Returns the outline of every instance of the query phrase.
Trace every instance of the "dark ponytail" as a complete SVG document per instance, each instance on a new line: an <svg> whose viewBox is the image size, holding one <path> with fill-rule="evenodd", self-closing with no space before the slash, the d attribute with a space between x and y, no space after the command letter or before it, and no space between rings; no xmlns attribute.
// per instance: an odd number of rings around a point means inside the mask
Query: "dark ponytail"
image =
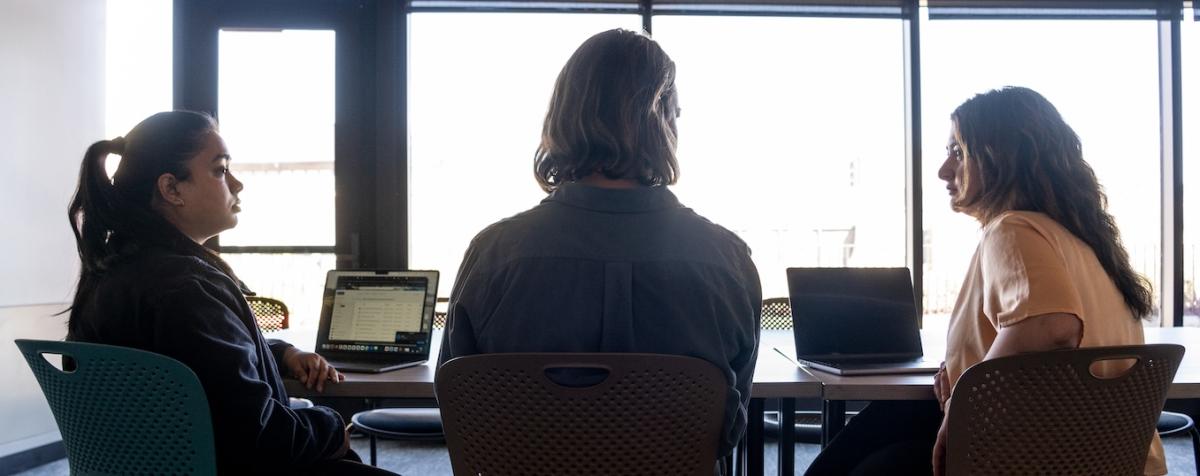
<svg viewBox="0 0 1200 476"><path fill-rule="evenodd" d="M144 249L157 248L200 259L220 270L235 281L239 282L229 266L215 253L192 240L154 209L154 202L158 199L157 180L163 174L172 174L181 181L189 178L188 161L203 149L207 134L216 131L216 122L209 115L187 111L172 111L155 114L139 123L123 138L96 142L86 150L80 169L78 186L67 211L81 263L80 275L68 322L69 333L73 333L84 317L78 312L91 297L102 278L113 264ZM108 155L120 155L122 159L111 181L105 167Z"/></svg>
<svg viewBox="0 0 1200 476"><path fill-rule="evenodd" d="M80 170L78 188L69 207L68 211L84 275L100 272L103 267L103 261L108 255L108 239L111 228L110 224L116 221L114 205L116 194L113 184L108 177L105 164L108 156L112 154L120 155L124 153L125 142L123 138L95 142L87 149Z"/></svg>

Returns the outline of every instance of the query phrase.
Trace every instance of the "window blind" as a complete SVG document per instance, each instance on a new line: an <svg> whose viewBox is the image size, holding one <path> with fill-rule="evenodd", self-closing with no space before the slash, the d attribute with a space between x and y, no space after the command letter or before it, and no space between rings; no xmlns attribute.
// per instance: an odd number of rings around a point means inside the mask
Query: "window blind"
<svg viewBox="0 0 1200 476"><path fill-rule="evenodd" d="M414 12L431 11L498 11L521 12L581 12L636 13L640 11L640 4L638 0L564 0L542 1L500 0L412 0L409 5L409 9Z"/></svg>
<svg viewBox="0 0 1200 476"><path fill-rule="evenodd" d="M870 17L899 18L903 13L904 5L909 2L902 0L749 0L745 1L727 0L653 0L652 11L657 14L732 15L826 16L851 17Z"/></svg>
<svg viewBox="0 0 1200 476"><path fill-rule="evenodd" d="M1179 2L1147 0L1043 0L1039 1L1019 0L926 0L930 19L959 19L980 18L999 19L1006 18L1029 19L1157 19L1160 11L1166 11L1167 5Z"/></svg>

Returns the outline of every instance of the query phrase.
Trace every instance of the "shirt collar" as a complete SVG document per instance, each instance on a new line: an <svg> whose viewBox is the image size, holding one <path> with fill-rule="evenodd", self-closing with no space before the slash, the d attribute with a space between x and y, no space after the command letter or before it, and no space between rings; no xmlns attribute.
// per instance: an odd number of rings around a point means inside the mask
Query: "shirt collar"
<svg viewBox="0 0 1200 476"><path fill-rule="evenodd" d="M568 182L558 186L543 202L556 202L569 206L596 211L614 213L641 213L682 207L675 195L664 186L641 186L629 189L614 189L594 187L574 182Z"/></svg>

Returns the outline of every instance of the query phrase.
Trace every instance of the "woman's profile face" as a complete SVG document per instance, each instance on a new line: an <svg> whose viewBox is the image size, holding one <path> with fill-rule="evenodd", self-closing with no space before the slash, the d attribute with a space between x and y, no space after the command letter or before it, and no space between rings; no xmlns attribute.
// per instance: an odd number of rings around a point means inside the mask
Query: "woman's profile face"
<svg viewBox="0 0 1200 476"><path fill-rule="evenodd" d="M964 160L965 156L962 146L958 139L958 135L956 126L952 126L950 136L946 150L946 157L938 171L938 177L947 183L946 188L949 194L951 205L957 211L954 204L961 195L963 184L963 175L965 172Z"/></svg>
<svg viewBox="0 0 1200 476"><path fill-rule="evenodd" d="M180 181L177 186L180 203L176 203L176 210L180 219L179 224L185 233L194 237L212 237L237 225L237 213L241 211L238 196L244 185L235 178L229 170L230 156L225 144L219 134L214 131L206 134L204 148L189 160L187 164L190 174L187 180Z"/></svg>

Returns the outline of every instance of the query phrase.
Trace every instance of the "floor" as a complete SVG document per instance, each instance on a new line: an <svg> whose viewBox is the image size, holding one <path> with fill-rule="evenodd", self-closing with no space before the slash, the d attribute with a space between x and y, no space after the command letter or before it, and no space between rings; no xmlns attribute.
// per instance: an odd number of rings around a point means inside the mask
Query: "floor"
<svg viewBox="0 0 1200 476"><path fill-rule="evenodd" d="M421 443L390 441L381 441L379 448L379 466L409 476L417 475L424 476L451 475L450 463L444 445L439 443ZM1164 445L1167 455L1170 475L1196 475L1190 438L1184 437L1164 438ZM18 474L18 476L56 476L70 474L65 458ZM805 468L819 451L818 445L797 444L795 459L797 468ZM777 456L777 451L774 444L768 442L765 456L768 475L773 475ZM365 459L369 456L367 440L356 437L351 446Z"/></svg>

